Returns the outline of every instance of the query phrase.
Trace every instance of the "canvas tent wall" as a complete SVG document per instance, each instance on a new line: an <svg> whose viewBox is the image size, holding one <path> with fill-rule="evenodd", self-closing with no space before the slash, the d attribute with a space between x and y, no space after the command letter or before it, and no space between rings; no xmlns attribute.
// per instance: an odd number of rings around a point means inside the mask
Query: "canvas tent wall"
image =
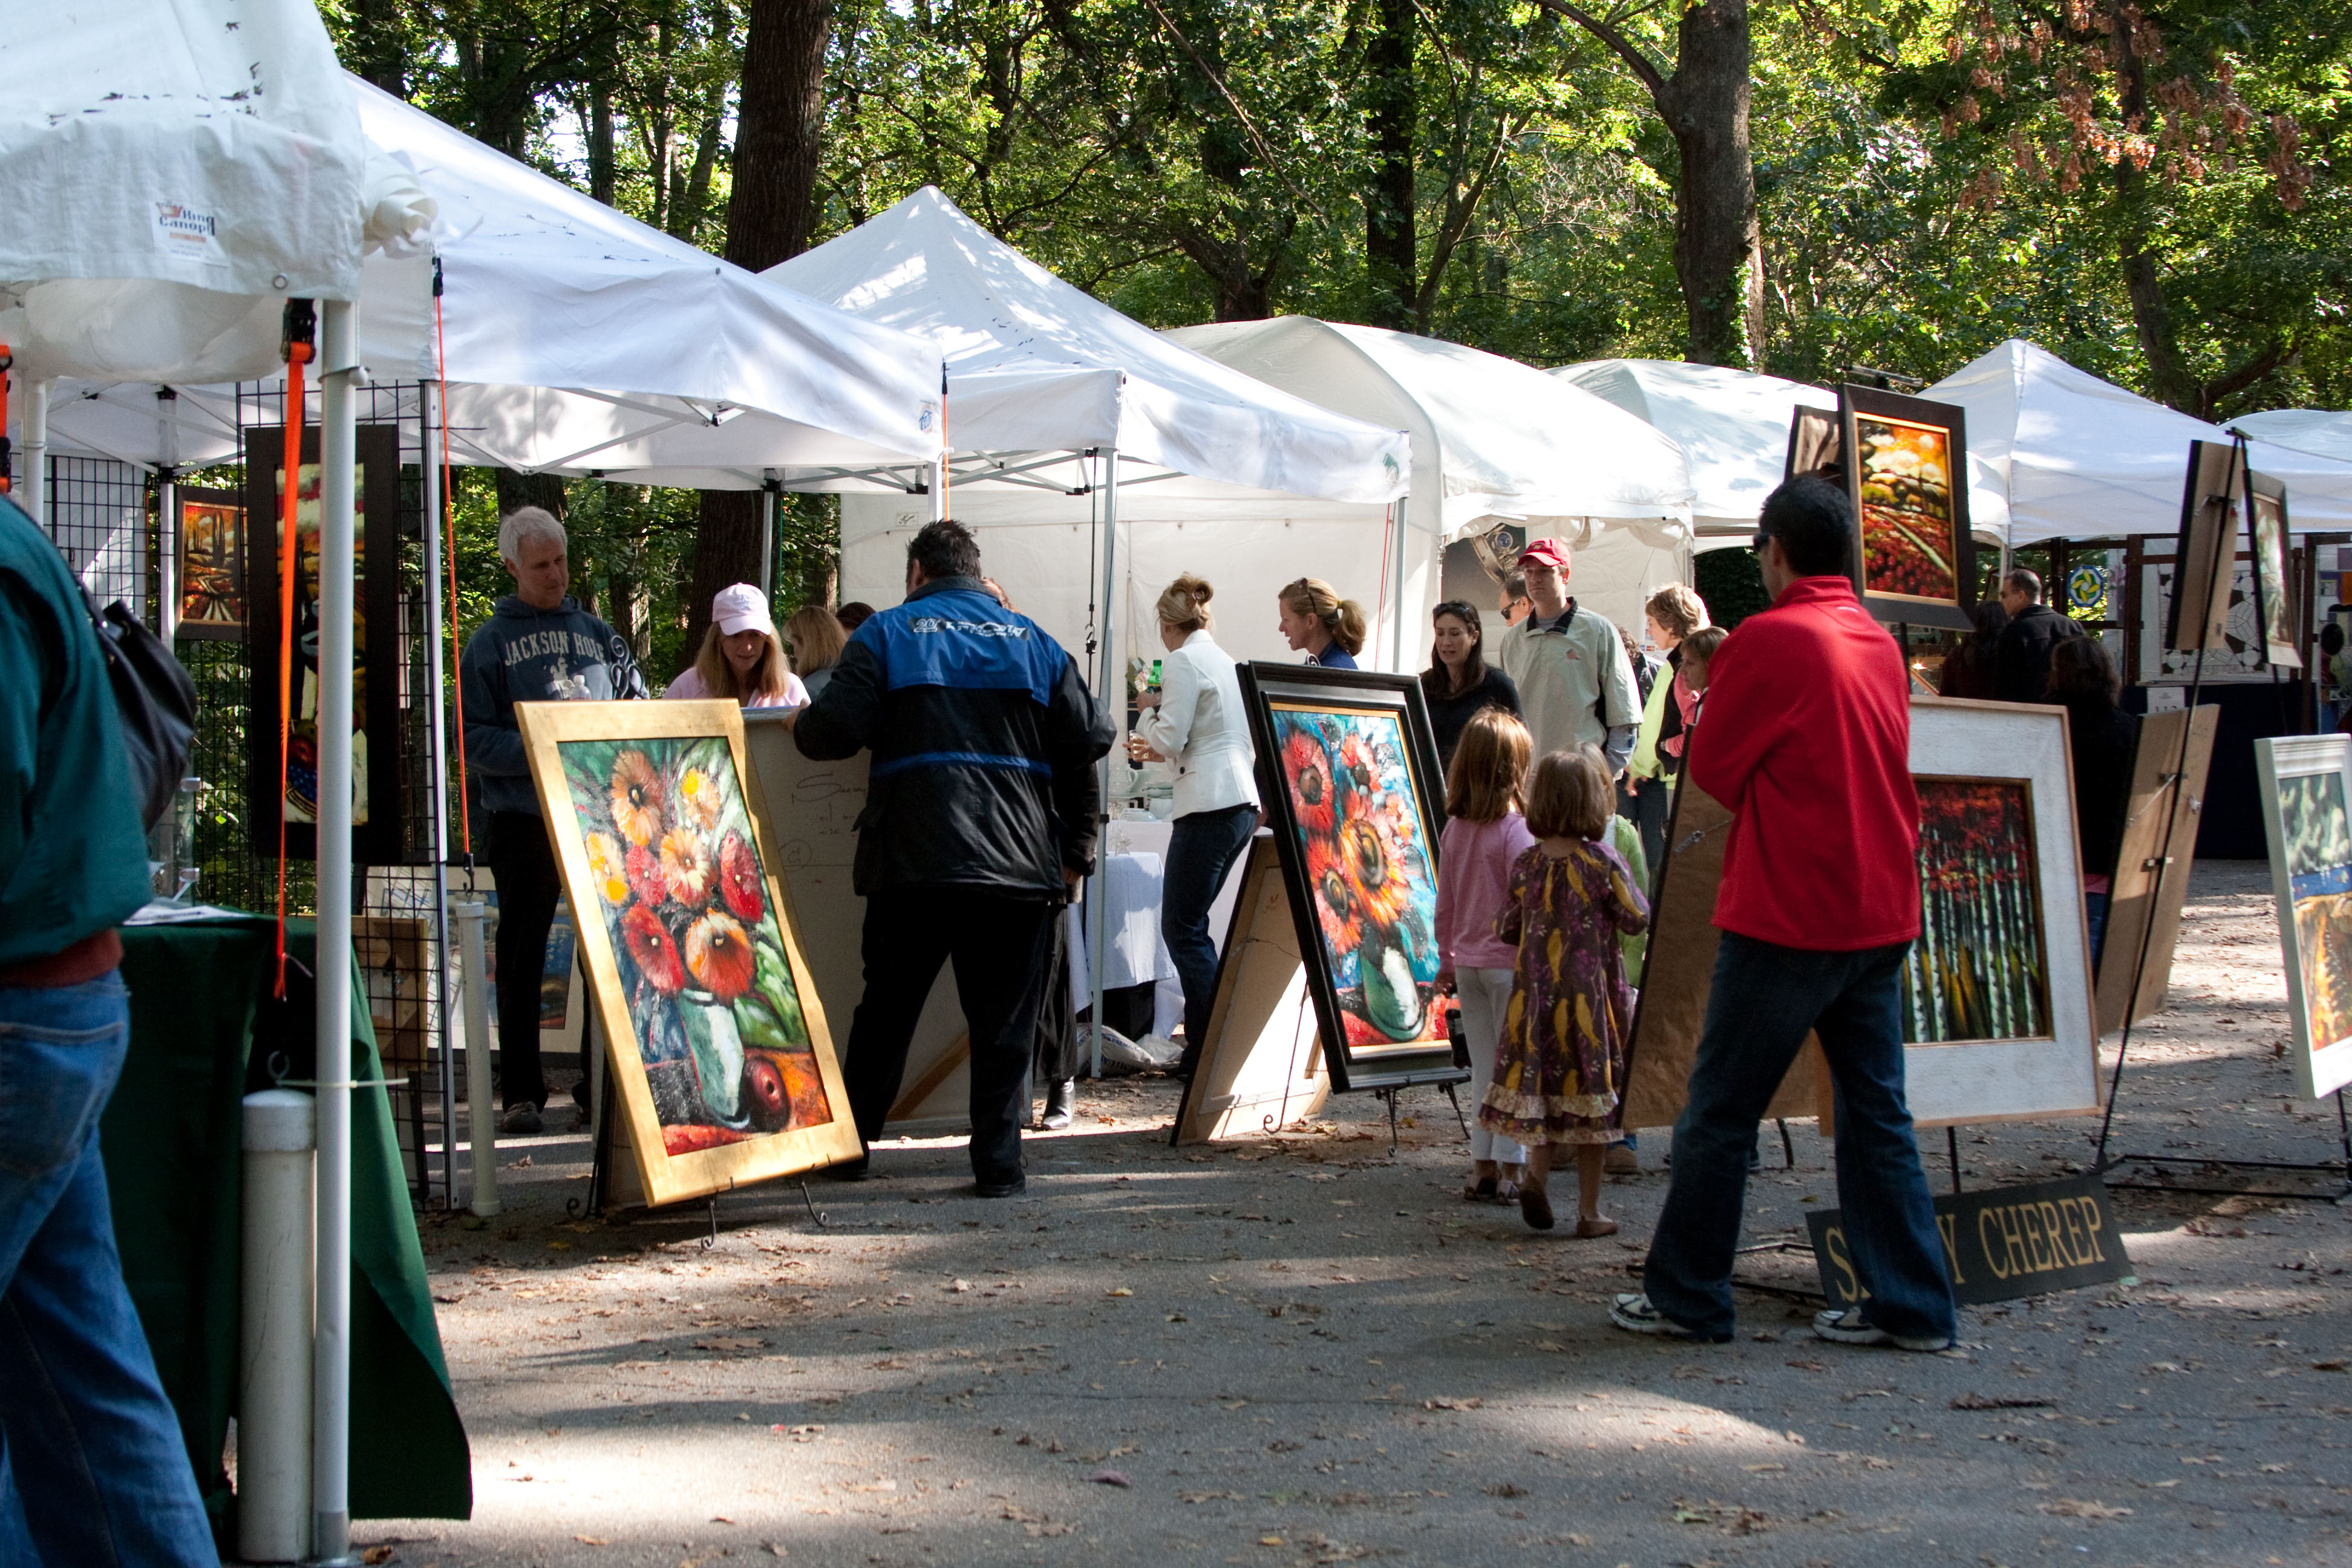
<svg viewBox="0 0 2352 1568"><path fill-rule="evenodd" d="M1687 579L1692 495L1687 464L1674 439L1613 405L1517 362L1439 340L1304 317L1178 328L1165 336L1285 390L1370 423L1398 425L1412 436L1413 468L1402 552L1393 572L1399 613L1384 622L1380 666L1415 668L1425 662L1428 609L1444 596L1445 548L1499 522L1523 523L1531 535L1561 537L1578 548L1571 591L1585 605L1639 635L1641 603L1658 584ZM1349 588L1335 573L1316 573Z"/></svg>
<svg viewBox="0 0 2352 1568"><path fill-rule="evenodd" d="M2116 387L2024 340L2011 338L1926 390L1922 396L1961 405L1968 417L1969 503L1973 525L2017 548L2054 538L2085 539L2172 533L2177 531L2190 442L2231 440L2229 431ZM2252 467L2287 484L2291 523L2296 532L2335 531L2352 527L2352 465L2257 438L2249 456Z"/></svg>
<svg viewBox="0 0 2352 1568"><path fill-rule="evenodd" d="M1370 603L1391 532L1388 505L1404 489L1411 444L1396 426L1361 422L1273 388L1172 342L1071 286L982 229L929 186L857 228L766 274L870 321L910 331L936 343L946 360L952 467L945 498L919 497L844 478L842 597L890 605L902 596L905 540L947 499L959 521L981 531L984 562L1018 604L1074 651L1108 623L1121 651L1158 647L1139 613L1179 569L1195 569L1235 585L1268 572L1267 584L1359 563ZM1119 604L1100 602L1104 546L1114 549ZM1287 651L1258 641L1226 643L1239 656ZM1240 635L1271 614L1226 621ZM1114 505L1119 526L1115 542L1103 535ZM1118 453L1117 494L1108 492L1111 452Z"/></svg>
<svg viewBox="0 0 2352 1568"><path fill-rule="evenodd" d="M1608 359L1559 366L1549 372L1654 426L1675 440L1690 466L1695 551L1748 545L1762 502L1783 478L1791 416L1798 406L1834 411L1837 395L1822 387L1724 367L1661 360Z"/></svg>

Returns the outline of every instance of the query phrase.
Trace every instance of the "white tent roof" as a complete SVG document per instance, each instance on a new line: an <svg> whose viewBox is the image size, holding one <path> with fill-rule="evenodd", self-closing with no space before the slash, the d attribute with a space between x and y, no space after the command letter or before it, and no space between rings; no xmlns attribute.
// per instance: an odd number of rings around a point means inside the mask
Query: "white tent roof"
<svg viewBox="0 0 2352 1568"><path fill-rule="evenodd" d="M1518 363L1458 344L1380 329L1294 316L1176 329L1164 336L1276 386L1362 420L1407 429L1413 439L1409 516L1415 526L1450 542L1486 520L1526 521L1538 531L1580 534L1587 519L1659 524L1652 531L1677 537L1691 515L1688 466L1672 438L1612 404Z"/></svg>
<svg viewBox="0 0 2352 1568"><path fill-rule="evenodd" d="M1693 521L1698 534L1736 535L1743 543L1752 533L1762 501L1782 479L1792 413L1799 406L1835 410L1836 393L1821 387L1729 368L1663 360L1606 359L1558 367L1549 372L1631 413L1665 433L1679 446L1690 468Z"/></svg>
<svg viewBox="0 0 2352 1568"><path fill-rule="evenodd" d="M1342 502L1385 504L1402 490L1409 447L1397 422L1359 423L1190 353L1064 281L980 227L935 188L927 186L856 229L763 275L863 318L918 334L937 344L946 360L950 402L950 440L957 451L1008 454L1116 447L1121 458L1229 485Z"/></svg>
<svg viewBox="0 0 2352 1568"><path fill-rule="evenodd" d="M307 0L239 0L232 18L206 0L81 0L39 12L18 5L0 31L0 339L12 344L18 375L32 382L69 375L236 377L275 363L280 303L289 295L350 300L359 285L365 149L357 116L316 7Z"/></svg>
<svg viewBox="0 0 2352 1568"><path fill-rule="evenodd" d="M938 451L939 354L929 344L809 300L661 233L532 170L355 78L345 77L371 143L414 175L439 205L433 243L443 262L451 439L457 461L709 488L755 488L765 471L804 482L833 468L924 462ZM58 444L147 462L215 460L234 455L233 387L184 388L163 433L152 385L60 387L51 417ZM377 376L404 382L435 377L430 258L369 258L360 293L363 358Z"/></svg>
<svg viewBox="0 0 2352 1568"><path fill-rule="evenodd" d="M2244 416L2231 421L2230 426L2264 443L2333 460L2352 462L2352 412L2282 408Z"/></svg>
<svg viewBox="0 0 2352 1568"><path fill-rule="evenodd" d="M2013 548L2057 537L2095 538L2177 531L2190 442L2230 440L2229 432L2119 388L2023 340L2011 339L1927 390L1923 395L1966 410L1971 524L2006 534ZM2290 519L2296 531L2334 531L2352 525L2352 466L2257 439L2249 454L2252 467L2287 484Z"/></svg>

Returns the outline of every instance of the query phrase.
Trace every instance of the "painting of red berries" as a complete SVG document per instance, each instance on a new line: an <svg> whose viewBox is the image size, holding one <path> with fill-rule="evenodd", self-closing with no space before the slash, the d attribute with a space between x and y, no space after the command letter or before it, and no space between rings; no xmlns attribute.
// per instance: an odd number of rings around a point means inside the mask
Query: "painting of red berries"
<svg viewBox="0 0 2352 1568"><path fill-rule="evenodd" d="M1958 602L1950 433L1942 426L1858 412L1855 420L1864 592L1876 595Z"/></svg>

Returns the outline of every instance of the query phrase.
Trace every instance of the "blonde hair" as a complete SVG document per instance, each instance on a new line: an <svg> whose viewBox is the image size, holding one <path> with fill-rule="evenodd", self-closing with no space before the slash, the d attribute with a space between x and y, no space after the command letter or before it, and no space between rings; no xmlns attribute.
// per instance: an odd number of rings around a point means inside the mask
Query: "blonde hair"
<svg viewBox="0 0 2352 1568"><path fill-rule="evenodd" d="M1213 588L1204 580L1189 573L1179 575L1160 595L1155 606L1157 617L1161 624L1187 634L1208 628L1213 622L1208 605L1213 595Z"/></svg>
<svg viewBox="0 0 2352 1568"><path fill-rule="evenodd" d="M1534 762L1527 784L1525 814L1528 828L1538 837L1600 838L1607 830L1615 806L1614 788L1604 765L1596 760L1591 747L1571 751L1556 751Z"/></svg>
<svg viewBox="0 0 2352 1568"><path fill-rule="evenodd" d="M1449 816L1484 823L1496 821L1519 808L1531 753L1531 736L1521 720L1503 709L1486 708L1474 714L1464 727L1446 776L1445 809Z"/></svg>
<svg viewBox="0 0 2352 1568"><path fill-rule="evenodd" d="M754 697L777 697L785 693L788 665L782 647L773 634L764 634L765 646L748 679L739 684L723 646L726 635L715 619L708 629L693 667L706 695L712 698L732 698L741 703Z"/></svg>
<svg viewBox="0 0 2352 1568"><path fill-rule="evenodd" d="M1651 596L1644 606L1646 616L1671 635L1679 639L1685 639L1709 624L1706 605L1689 586L1677 583L1664 585Z"/></svg>
<svg viewBox="0 0 2352 1568"><path fill-rule="evenodd" d="M1280 590L1279 599L1295 614L1318 621L1334 642L1351 657L1360 653L1367 637L1367 623L1362 606L1356 601L1339 598L1335 588L1320 580L1301 576Z"/></svg>
<svg viewBox="0 0 2352 1568"><path fill-rule="evenodd" d="M808 605L800 609L786 622L783 632L793 670L804 678L838 663L849 635L833 610L822 605Z"/></svg>

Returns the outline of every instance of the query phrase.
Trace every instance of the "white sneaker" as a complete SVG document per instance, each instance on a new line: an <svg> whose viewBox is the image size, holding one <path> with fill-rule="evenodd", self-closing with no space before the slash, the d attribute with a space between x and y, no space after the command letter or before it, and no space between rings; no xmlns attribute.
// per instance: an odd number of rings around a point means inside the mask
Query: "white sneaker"
<svg viewBox="0 0 2352 1568"><path fill-rule="evenodd" d="M1816 1315L1812 1326L1817 1336L1834 1342L1870 1346L1891 1344L1899 1349L1918 1352L1936 1352L1952 1348L1951 1337L1929 1338L1898 1336L1866 1321L1859 1307L1837 1310L1825 1310Z"/></svg>

